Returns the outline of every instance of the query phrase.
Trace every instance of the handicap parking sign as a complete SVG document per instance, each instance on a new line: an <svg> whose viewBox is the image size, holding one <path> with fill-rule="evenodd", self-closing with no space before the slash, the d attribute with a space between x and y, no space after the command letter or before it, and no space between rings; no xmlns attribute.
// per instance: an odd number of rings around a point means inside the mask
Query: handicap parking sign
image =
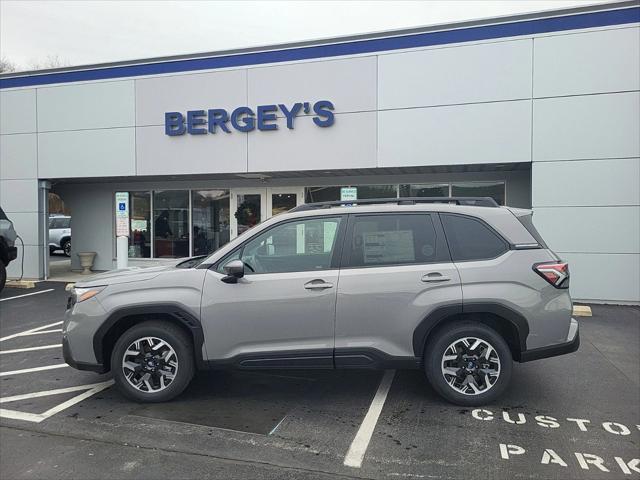
<svg viewBox="0 0 640 480"><path fill-rule="evenodd" d="M124 211L126 210L126 206L125 202L120 202L119 205L119 209L120 211Z"/></svg>

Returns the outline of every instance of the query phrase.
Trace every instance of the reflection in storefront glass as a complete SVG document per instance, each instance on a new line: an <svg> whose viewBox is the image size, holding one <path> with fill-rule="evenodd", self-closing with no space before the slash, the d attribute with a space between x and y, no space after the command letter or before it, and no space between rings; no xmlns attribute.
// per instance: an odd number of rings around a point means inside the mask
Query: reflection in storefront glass
<svg viewBox="0 0 640 480"><path fill-rule="evenodd" d="M452 183L452 195L455 196L491 197L500 205L505 205L505 182L467 182L465 183Z"/></svg>
<svg viewBox="0 0 640 480"><path fill-rule="evenodd" d="M449 197L449 184L404 184L400 186L400 197Z"/></svg>
<svg viewBox="0 0 640 480"><path fill-rule="evenodd" d="M209 254L229 242L230 238L229 222L230 218L229 213L229 190L200 190L192 192L193 256Z"/></svg>
<svg viewBox="0 0 640 480"><path fill-rule="evenodd" d="M354 186L357 190L357 199L370 199L393 198L397 198L397 185L359 185ZM329 201L341 201L340 193L343 186L328 186L326 187L309 187L305 188L305 203Z"/></svg>
<svg viewBox="0 0 640 480"><path fill-rule="evenodd" d="M245 231L261 222L261 208L262 196L259 194L237 194L237 203L238 207L235 215L237 222L238 235L244 233Z"/></svg>
<svg viewBox="0 0 640 480"><path fill-rule="evenodd" d="M151 258L151 233L150 229L151 225L150 220L151 215L150 206L150 191L143 192L137 191L129 193L130 213L129 258Z"/></svg>
<svg viewBox="0 0 640 480"><path fill-rule="evenodd" d="M272 210L271 215L274 216L279 214L284 213L296 206L297 196L296 194L272 194Z"/></svg>
<svg viewBox="0 0 640 480"><path fill-rule="evenodd" d="M154 256L158 258L174 258L185 257L189 255L189 202L187 190L177 190L173 191L154 191Z"/></svg>

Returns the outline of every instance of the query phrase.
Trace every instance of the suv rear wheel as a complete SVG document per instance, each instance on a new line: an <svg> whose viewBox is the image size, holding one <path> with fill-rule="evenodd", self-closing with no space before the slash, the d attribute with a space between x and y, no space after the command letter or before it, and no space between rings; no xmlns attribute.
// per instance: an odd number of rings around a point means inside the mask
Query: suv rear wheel
<svg viewBox="0 0 640 480"><path fill-rule="evenodd" d="M62 244L61 246L64 253L67 257L70 257L71 249L71 240L65 240Z"/></svg>
<svg viewBox="0 0 640 480"><path fill-rule="evenodd" d="M429 341L425 349L425 369L428 380L438 393L451 403L464 406L476 406L491 402L503 393L509 382L512 371L512 356L508 346L502 337L494 330L479 322L465 322L447 325L437 332Z"/></svg>
<svg viewBox="0 0 640 480"><path fill-rule="evenodd" d="M178 327L167 322L157 321L147 321L134 326L125 332L116 342L111 357L111 368L115 382L122 393L131 399L142 402L161 402L171 400L185 390L194 375L193 347L190 337Z"/></svg>

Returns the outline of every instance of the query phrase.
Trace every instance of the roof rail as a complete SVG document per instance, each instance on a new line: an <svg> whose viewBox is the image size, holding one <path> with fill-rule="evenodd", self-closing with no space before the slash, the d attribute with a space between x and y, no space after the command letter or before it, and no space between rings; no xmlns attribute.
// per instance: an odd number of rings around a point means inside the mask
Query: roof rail
<svg viewBox="0 0 640 480"><path fill-rule="evenodd" d="M490 197L402 197L398 198L359 199L355 200L329 201L325 202L307 203L293 208L288 212L296 212L343 206L382 204L413 205L423 203L446 203L466 206L499 207L496 201Z"/></svg>

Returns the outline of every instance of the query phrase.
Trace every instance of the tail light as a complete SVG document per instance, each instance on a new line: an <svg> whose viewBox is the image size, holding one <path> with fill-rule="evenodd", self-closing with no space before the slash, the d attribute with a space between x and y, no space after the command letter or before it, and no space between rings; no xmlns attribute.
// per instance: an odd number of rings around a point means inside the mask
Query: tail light
<svg viewBox="0 0 640 480"><path fill-rule="evenodd" d="M553 262L551 263L539 263L533 265L533 270L539 275L556 288L569 288L569 265L565 262Z"/></svg>

